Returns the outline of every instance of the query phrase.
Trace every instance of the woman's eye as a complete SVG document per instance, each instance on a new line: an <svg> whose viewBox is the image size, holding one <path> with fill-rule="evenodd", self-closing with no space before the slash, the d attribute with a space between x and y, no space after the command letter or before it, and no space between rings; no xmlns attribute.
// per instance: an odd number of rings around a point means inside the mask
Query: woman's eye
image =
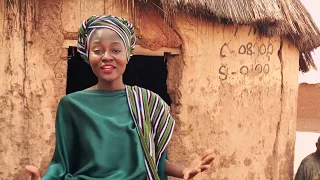
<svg viewBox="0 0 320 180"><path fill-rule="evenodd" d="M103 53L102 50L94 50L93 52L96 54L102 54Z"/></svg>
<svg viewBox="0 0 320 180"><path fill-rule="evenodd" d="M116 50L111 51L115 53L120 53L122 51L120 50L114 49Z"/></svg>

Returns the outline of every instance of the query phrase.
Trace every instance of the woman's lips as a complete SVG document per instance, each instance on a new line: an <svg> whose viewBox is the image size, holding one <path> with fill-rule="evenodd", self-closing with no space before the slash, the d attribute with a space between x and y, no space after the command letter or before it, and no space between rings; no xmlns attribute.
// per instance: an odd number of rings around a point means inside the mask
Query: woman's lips
<svg viewBox="0 0 320 180"><path fill-rule="evenodd" d="M116 67L112 65L105 65L101 67L103 73L107 73L108 74L113 72Z"/></svg>

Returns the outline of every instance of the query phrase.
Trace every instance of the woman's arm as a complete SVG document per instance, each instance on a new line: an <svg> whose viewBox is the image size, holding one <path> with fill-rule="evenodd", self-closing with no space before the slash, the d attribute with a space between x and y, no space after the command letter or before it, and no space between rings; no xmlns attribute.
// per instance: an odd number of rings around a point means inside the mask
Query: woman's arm
<svg viewBox="0 0 320 180"><path fill-rule="evenodd" d="M26 170L32 175L32 180L37 180L64 179L64 177L69 171L70 167L73 163L72 153L73 155L72 147L74 142L73 129L73 124L72 119L70 115L70 107L68 99L64 97L59 103L57 111L55 126L56 135L56 139L55 150L51 162L45 175L41 179L38 168L31 166L26 166Z"/></svg>
<svg viewBox="0 0 320 180"><path fill-rule="evenodd" d="M152 125L154 130L154 138L155 136L154 142L156 142L156 149L160 150L165 149L167 145L170 140L174 127L175 123L173 119L170 114L170 108L161 98L161 97L154 93L151 93L151 98L150 96L149 102L154 102L148 105L149 110L157 109L156 110L157 113L151 113L154 114L151 118ZM166 160L164 169L166 175L187 180L192 178L199 173L208 169L211 167L210 163L214 160L213 151L208 149L201 158L198 158L191 162L191 163L188 167L184 167Z"/></svg>
<svg viewBox="0 0 320 180"><path fill-rule="evenodd" d="M25 167L25 170L29 172L31 175L31 180L41 180L39 169L37 167L28 165L28 166Z"/></svg>
<svg viewBox="0 0 320 180"><path fill-rule="evenodd" d="M185 168L184 166L173 163L167 160L166 159L165 170L166 175L178 178L183 178L183 171Z"/></svg>
<svg viewBox="0 0 320 180"><path fill-rule="evenodd" d="M182 166L171 162L167 160L166 161L165 168L165 172L168 176L172 176L178 178L183 178L184 180L188 180L193 178L194 177L199 173L207 170L210 169L212 161L214 160L214 157L213 150L206 150L202 157L197 158L190 163L189 166L185 167Z"/></svg>

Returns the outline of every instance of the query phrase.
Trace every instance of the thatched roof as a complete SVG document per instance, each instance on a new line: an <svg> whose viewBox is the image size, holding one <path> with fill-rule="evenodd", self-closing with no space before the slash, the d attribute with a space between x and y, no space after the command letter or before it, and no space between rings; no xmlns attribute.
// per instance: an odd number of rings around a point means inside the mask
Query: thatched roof
<svg viewBox="0 0 320 180"><path fill-rule="evenodd" d="M292 41L298 48L301 54L300 65L300 69L305 72L309 70L309 67L315 67L310 52L315 48L320 46L320 31L303 5L299 0L160 0L161 5L165 13L168 17L173 14L179 11L183 11L189 13L199 16L199 15L208 17L213 20L217 20L223 23L232 23L236 25L251 25L256 27L262 34L270 36L279 36L286 37ZM159 0L147 0L145 1L159 2Z"/></svg>

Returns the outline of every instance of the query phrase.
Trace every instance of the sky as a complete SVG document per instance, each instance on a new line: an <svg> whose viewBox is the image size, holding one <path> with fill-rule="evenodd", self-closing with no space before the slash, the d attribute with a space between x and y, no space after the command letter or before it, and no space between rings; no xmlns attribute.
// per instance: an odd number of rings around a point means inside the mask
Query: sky
<svg viewBox="0 0 320 180"><path fill-rule="evenodd" d="M313 54L313 58L317 67L319 70L318 71L312 70L310 72L306 73L300 73L299 76L299 83L307 83L311 84L320 83L320 48L316 48L318 49L315 49ZM319 0L301 0L301 1L304 5L311 15L313 19L319 28L320 28L320 14L319 10L320 2Z"/></svg>

